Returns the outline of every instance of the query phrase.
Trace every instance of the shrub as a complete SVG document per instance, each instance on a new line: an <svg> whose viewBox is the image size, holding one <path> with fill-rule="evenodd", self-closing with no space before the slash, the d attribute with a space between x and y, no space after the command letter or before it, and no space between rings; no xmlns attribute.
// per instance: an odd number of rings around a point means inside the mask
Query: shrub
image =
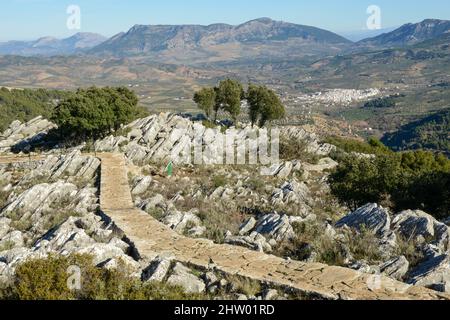
<svg viewBox="0 0 450 320"><path fill-rule="evenodd" d="M222 175L217 175L212 178L212 184L214 189L216 189L220 187L225 187L227 183L227 179L226 176Z"/></svg>
<svg viewBox="0 0 450 320"><path fill-rule="evenodd" d="M187 294L180 288L158 283L149 283L145 284L138 280L127 276L123 264L116 270L108 270L95 267L91 256L83 255L75 255L67 257L51 256L45 259L27 261L16 269L14 284L8 288L1 290L0 295L9 299L28 300L144 300L180 300L205 298L201 295ZM78 266L81 270L81 290L70 290L66 284L71 274L67 272L70 266Z"/></svg>
<svg viewBox="0 0 450 320"><path fill-rule="evenodd" d="M126 124L136 118L137 114L140 112L137 106L138 100L135 93L123 87L113 88L108 87L104 88L99 88L93 87L88 89L79 89L75 94L59 103L52 116L52 120L59 126L59 131L62 136L68 138L85 139L89 138L96 139L104 136L120 129L121 125Z"/></svg>
<svg viewBox="0 0 450 320"><path fill-rule="evenodd" d="M290 140L281 137L280 142L280 158L285 161L301 160L303 162L308 162L311 164L316 164L319 160L319 156L315 155L307 151L307 145L305 141L292 139Z"/></svg>
<svg viewBox="0 0 450 320"><path fill-rule="evenodd" d="M280 99L275 92L271 90L264 86L260 86L250 85L247 94L247 99L249 106L249 116L251 121L253 125L259 122L259 126L262 127L269 121L272 121L280 119L284 117L286 112L285 108Z"/></svg>
<svg viewBox="0 0 450 320"><path fill-rule="evenodd" d="M68 97L71 93L69 92L53 90L41 89L34 90L28 89L21 90L17 89L11 90L4 88L0 88L0 112L2 116L0 119L0 132L3 132L12 121L17 120L24 122L28 121L38 116L49 117L51 114L58 100Z"/></svg>
<svg viewBox="0 0 450 320"><path fill-rule="evenodd" d="M395 97L385 97L383 98L378 98L365 103L364 108L392 108L396 106L396 102L394 98Z"/></svg>
<svg viewBox="0 0 450 320"><path fill-rule="evenodd" d="M376 155L379 154L388 154L393 152L389 148L383 145L380 141L375 138L370 138L367 142L361 141L354 139L346 139L338 137L329 137L324 141L335 146L342 151L349 153L372 154Z"/></svg>
<svg viewBox="0 0 450 320"><path fill-rule="evenodd" d="M344 204L353 210L370 202L380 203L388 198L391 209L395 210L420 209L428 212L438 218L447 217L450 210L450 161L444 157L428 152L416 151L414 152L381 154L372 158L352 155L347 155L342 158L339 165L330 176L329 181L332 193Z"/></svg>

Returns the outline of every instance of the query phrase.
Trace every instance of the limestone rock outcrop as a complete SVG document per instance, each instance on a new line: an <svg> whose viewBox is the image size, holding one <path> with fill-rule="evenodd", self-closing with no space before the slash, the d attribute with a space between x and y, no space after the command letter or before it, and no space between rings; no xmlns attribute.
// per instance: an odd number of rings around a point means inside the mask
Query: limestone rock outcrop
<svg viewBox="0 0 450 320"><path fill-rule="evenodd" d="M22 124L20 121L15 121L10 124L9 128L2 133L0 133L0 153L4 153L12 151L26 151L28 147L42 139L51 129L56 128L56 125L40 116Z"/></svg>

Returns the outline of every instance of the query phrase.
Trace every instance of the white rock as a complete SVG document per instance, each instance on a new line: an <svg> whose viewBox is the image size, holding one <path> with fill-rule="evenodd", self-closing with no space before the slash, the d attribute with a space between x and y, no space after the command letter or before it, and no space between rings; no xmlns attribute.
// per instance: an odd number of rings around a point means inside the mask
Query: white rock
<svg viewBox="0 0 450 320"><path fill-rule="evenodd" d="M150 263L149 267L144 270L142 276L143 281L153 281L162 282L166 277L170 269L172 263L171 259L161 258L163 257L158 257Z"/></svg>
<svg viewBox="0 0 450 320"><path fill-rule="evenodd" d="M256 225L254 230L258 233L264 235L279 241L290 239L294 237L295 233L290 223L289 216L285 215L281 216L275 213L266 215L259 219Z"/></svg>
<svg viewBox="0 0 450 320"><path fill-rule="evenodd" d="M176 286L181 286L186 292L191 293L200 293L204 292L206 287L204 282L197 277L191 273L191 270L179 263L176 263L175 267L173 268L173 272L170 276L167 281L168 284Z"/></svg>
<svg viewBox="0 0 450 320"><path fill-rule="evenodd" d="M11 248L9 249L15 248L19 248L24 246L24 240L22 232L18 231L13 231L1 238L0 243L0 248L9 247Z"/></svg>
<svg viewBox="0 0 450 320"><path fill-rule="evenodd" d="M401 256L392 259L384 263L379 266L380 270L380 272L388 276L397 280L402 281L409 269L409 265L410 265L408 261L405 256Z"/></svg>
<svg viewBox="0 0 450 320"><path fill-rule="evenodd" d="M253 230L256 225L257 222L255 218L251 217L246 222L241 225L239 234L241 235L241 236L246 234Z"/></svg>
<svg viewBox="0 0 450 320"><path fill-rule="evenodd" d="M188 224L194 227L201 226L201 221L192 211L184 213L176 210L173 210L167 214L163 219L163 223L168 226L172 229L181 234L185 233Z"/></svg>
<svg viewBox="0 0 450 320"><path fill-rule="evenodd" d="M415 285L431 288L438 291L445 292L450 292L450 255L442 255L431 258L418 266L413 270L411 271L408 283Z"/></svg>
<svg viewBox="0 0 450 320"><path fill-rule="evenodd" d="M11 220L5 217L0 217L0 240L9 232L10 228L10 226Z"/></svg>
<svg viewBox="0 0 450 320"><path fill-rule="evenodd" d="M361 227L365 227L372 231L380 236L386 235L390 230L390 225L391 219L388 211L382 207L375 204L368 204L351 213L337 222L336 227L340 228L346 225L347 226L361 231Z"/></svg>
<svg viewBox="0 0 450 320"><path fill-rule="evenodd" d="M402 212L395 217L392 223L394 230L398 231L407 239L409 239L421 237L425 239L433 239L432 243L440 248L443 253L450 248L450 228L446 225L438 221L430 215L422 211L418 210L415 211L409 210Z"/></svg>
<svg viewBox="0 0 450 320"><path fill-rule="evenodd" d="M144 176L146 177L139 177L136 182L135 185L132 190L132 194L135 195L139 195L145 193L149 187L152 181L152 178L148 176Z"/></svg>

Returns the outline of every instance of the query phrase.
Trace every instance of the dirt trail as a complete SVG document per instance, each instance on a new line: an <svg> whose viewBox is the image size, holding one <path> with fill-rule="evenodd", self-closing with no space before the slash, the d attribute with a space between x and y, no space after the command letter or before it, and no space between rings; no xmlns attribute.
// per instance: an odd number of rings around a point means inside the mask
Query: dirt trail
<svg viewBox="0 0 450 320"><path fill-rule="evenodd" d="M349 269L314 263L304 263L296 261L289 261L273 256L230 245L218 245L208 240L192 239L179 235L144 212L134 208L130 191L125 160L123 154L98 154L102 161L101 172L101 210L112 219L118 228L122 230L133 244L140 255L151 258L158 256L169 256L180 262L204 269L214 267L218 271L233 275L238 275L251 279L270 283L274 285L293 289L299 292L323 298L336 299L450 299L449 295L435 292L424 288L411 286L385 277L375 277Z"/></svg>

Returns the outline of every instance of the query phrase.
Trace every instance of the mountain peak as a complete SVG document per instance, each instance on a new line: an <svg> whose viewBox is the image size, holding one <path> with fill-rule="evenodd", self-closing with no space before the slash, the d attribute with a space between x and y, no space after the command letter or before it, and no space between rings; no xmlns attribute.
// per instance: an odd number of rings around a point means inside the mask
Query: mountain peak
<svg viewBox="0 0 450 320"><path fill-rule="evenodd" d="M285 41L296 42L295 46L306 43L323 48L327 47L333 51L338 50L339 46L345 46L352 43L346 39L331 32L313 27L275 21L270 18L262 17L236 26L218 23L207 26L199 25L134 25L127 33L114 37L97 47L92 49L91 53L123 56L141 54L161 53L167 50L191 50L192 55L199 55L199 52L210 52L211 47L229 44L244 46L251 44L257 47L269 44L275 45L274 41Z"/></svg>
<svg viewBox="0 0 450 320"><path fill-rule="evenodd" d="M275 21L270 18L266 17L262 17L257 19L255 19L248 22L259 22L265 24L269 24L274 22Z"/></svg>

